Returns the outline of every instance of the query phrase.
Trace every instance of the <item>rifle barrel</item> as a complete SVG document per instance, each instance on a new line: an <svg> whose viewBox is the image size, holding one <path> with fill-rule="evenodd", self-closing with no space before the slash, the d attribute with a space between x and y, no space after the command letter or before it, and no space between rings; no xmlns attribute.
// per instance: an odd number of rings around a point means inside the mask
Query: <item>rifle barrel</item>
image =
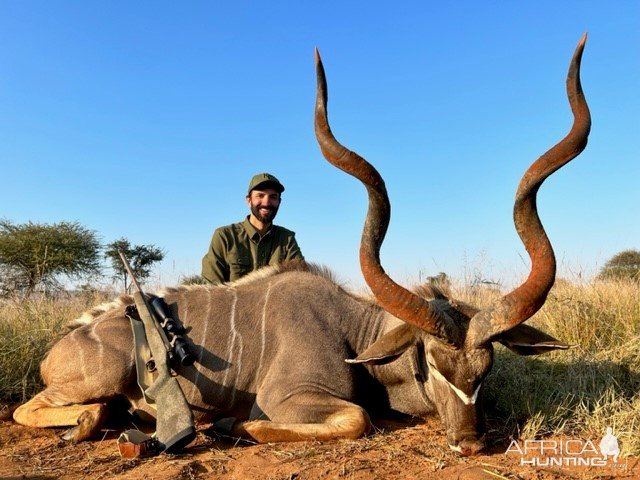
<svg viewBox="0 0 640 480"><path fill-rule="evenodd" d="M118 249L118 253L124 265L127 272L131 278L137 290L138 291L142 293L141 287L140 286L135 276L132 271L127 259L122 250Z"/></svg>

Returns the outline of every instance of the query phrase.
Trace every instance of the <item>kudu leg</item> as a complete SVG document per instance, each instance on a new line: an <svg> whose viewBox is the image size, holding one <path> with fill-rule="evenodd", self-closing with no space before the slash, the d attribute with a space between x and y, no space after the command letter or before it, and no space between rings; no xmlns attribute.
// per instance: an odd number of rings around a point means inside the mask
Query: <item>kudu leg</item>
<svg viewBox="0 0 640 480"><path fill-rule="evenodd" d="M324 441L339 439L353 439L360 438L370 430L371 425L367 412L357 405L334 397L325 393L304 393L294 395L281 403L269 413L270 420L254 420L242 422L235 425L232 431L234 436L251 439L260 443L315 440Z"/></svg>
<svg viewBox="0 0 640 480"><path fill-rule="evenodd" d="M43 390L26 403L17 408L12 416L18 424L37 428L75 426L62 435L65 440L77 442L93 437L99 432L107 416L107 406L102 403L80 404L61 405L57 402L53 402L47 396L47 390Z"/></svg>

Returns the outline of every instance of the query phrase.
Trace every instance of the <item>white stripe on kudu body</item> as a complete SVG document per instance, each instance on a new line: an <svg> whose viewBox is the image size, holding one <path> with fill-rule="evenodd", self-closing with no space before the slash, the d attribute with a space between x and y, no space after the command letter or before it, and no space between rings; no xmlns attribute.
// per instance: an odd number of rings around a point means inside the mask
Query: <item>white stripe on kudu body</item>
<svg viewBox="0 0 640 480"><path fill-rule="evenodd" d="M260 375L263 363L266 346L266 323L267 305L270 293L272 283L269 281L265 295L262 313L261 320L261 347L258 368L256 378L261 379Z"/></svg>
<svg viewBox="0 0 640 480"><path fill-rule="evenodd" d="M77 329L72 332L72 339L74 343L74 348L78 353L79 358L80 370L84 381L86 381L89 377L87 370L87 364L84 353L84 349L82 348L81 343L78 338L81 334L81 329Z"/></svg>
<svg viewBox="0 0 640 480"><path fill-rule="evenodd" d="M222 383L221 388L230 387L231 393L230 403L234 404L236 389L232 387L236 384L235 380L228 384L228 379L230 371L234 368L234 362L237 362L236 373L236 379L239 377L241 368L243 344L241 335L236 328L236 317L237 291L231 287L228 291L232 292L233 296L231 307L229 326L230 332L226 355L226 358L229 364L226 370L224 378ZM234 360L234 349L235 351L236 340L238 340L238 359Z"/></svg>
<svg viewBox="0 0 640 480"><path fill-rule="evenodd" d="M97 368L101 367L104 354L104 346L101 338L97 335L96 330L97 326L102 322L97 321L93 322L92 326L89 332L89 335L93 341L97 344L98 347L95 364Z"/></svg>
<svg viewBox="0 0 640 480"><path fill-rule="evenodd" d="M204 325L202 329L202 335L199 341L199 345L201 346L197 361L195 364L196 373L192 384L190 397L194 402L197 397L196 394L198 390L198 384L201 373L201 369L204 368L202 361L205 350L204 345L206 345L205 340L207 336L209 319L211 318L211 310L213 299L210 297L206 307L206 313L204 317ZM184 324L189 325L188 313L189 315L188 303L185 299L186 295L186 289L182 294L183 304L187 306L184 311Z"/></svg>

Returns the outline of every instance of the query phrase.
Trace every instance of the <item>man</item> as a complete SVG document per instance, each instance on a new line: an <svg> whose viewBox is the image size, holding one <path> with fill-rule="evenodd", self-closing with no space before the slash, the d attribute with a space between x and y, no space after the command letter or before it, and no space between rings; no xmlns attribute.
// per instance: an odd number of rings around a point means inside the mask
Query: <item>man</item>
<svg viewBox="0 0 640 480"><path fill-rule="evenodd" d="M209 249L202 261L202 277L210 283L219 283L233 281L259 268L292 259L305 260L295 239L295 232L272 224L281 202L281 194L285 188L274 175L262 173L254 176L250 181L246 200L251 212L244 221L215 229Z"/></svg>

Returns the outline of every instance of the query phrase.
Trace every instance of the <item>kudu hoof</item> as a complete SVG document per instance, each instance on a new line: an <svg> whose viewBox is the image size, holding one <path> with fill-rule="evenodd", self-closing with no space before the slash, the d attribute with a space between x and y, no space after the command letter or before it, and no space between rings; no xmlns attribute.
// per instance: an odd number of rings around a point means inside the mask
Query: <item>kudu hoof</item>
<svg viewBox="0 0 640 480"><path fill-rule="evenodd" d="M233 434L234 428L236 424L236 417L227 417L217 420L214 424L214 430L219 433L223 435L227 435L231 436Z"/></svg>
<svg viewBox="0 0 640 480"><path fill-rule="evenodd" d="M77 426L69 429L64 432L63 433L60 437L63 440L73 443L77 443L77 434L78 428Z"/></svg>
<svg viewBox="0 0 640 480"><path fill-rule="evenodd" d="M78 418L78 425L65 431L61 436L63 440L75 443L88 439L96 435L100 430L106 415L106 409L102 407L92 411L88 410L83 412Z"/></svg>

